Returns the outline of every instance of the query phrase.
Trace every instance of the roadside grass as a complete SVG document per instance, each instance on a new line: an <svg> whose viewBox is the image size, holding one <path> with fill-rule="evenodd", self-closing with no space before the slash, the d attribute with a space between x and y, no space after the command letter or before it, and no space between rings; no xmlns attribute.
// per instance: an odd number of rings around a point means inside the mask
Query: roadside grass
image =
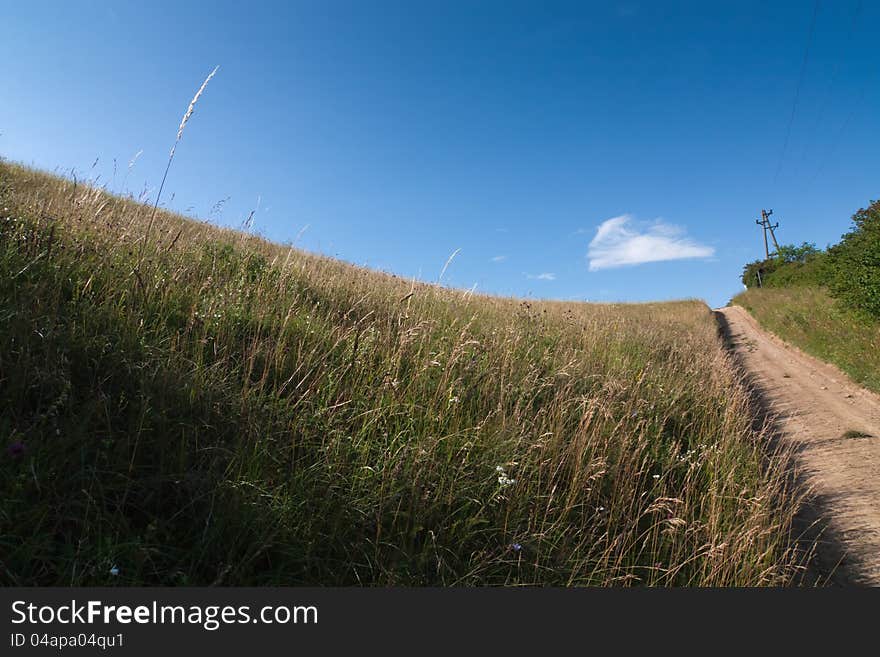
<svg viewBox="0 0 880 657"><path fill-rule="evenodd" d="M859 384L876 392L880 392L880 322L848 308L830 296L824 288L804 286L790 287L751 289L734 298L732 302L746 308L765 329L816 357L836 365Z"/></svg>
<svg viewBox="0 0 880 657"><path fill-rule="evenodd" d="M802 559L792 547L791 524L801 497L788 480L788 455L771 450L767 433L753 429L748 396L724 350L710 310L700 302L628 305L537 302L478 295L381 274L163 212L82 184L0 161L0 582L21 585L780 585L796 581Z"/></svg>
<svg viewBox="0 0 880 657"><path fill-rule="evenodd" d="M855 439L872 438L872 435L859 430L848 430L841 436L845 439Z"/></svg>

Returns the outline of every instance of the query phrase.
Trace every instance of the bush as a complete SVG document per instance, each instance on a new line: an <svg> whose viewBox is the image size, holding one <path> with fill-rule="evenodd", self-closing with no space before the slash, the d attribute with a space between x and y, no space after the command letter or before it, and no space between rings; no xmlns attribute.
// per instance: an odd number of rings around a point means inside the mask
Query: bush
<svg viewBox="0 0 880 657"><path fill-rule="evenodd" d="M741 280L747 288L764 287L780 287L796 285L822 285L826 277L826 254L811 243L805 242L800 245L781 245L771 258L748 263L744 268Z"/></svg>
<svg viewBox="0 0 880 657"><path fill-rule="evenodd" d="M754 288L765 286L767 276L776 269L776 265L775 260L771 259L759 260L748 263L744 267L741 279L743 284L749 289Z"/></svg>
<svg viewBox="0 0 880 657"><path fill-rule="evenodd" d="M829 249L828 284L833 294L851 307L864 312L874 317L880 318L880 201L874 201L866 208L861 209L852 216L854 228L842 237L841 242Z"/></svg>

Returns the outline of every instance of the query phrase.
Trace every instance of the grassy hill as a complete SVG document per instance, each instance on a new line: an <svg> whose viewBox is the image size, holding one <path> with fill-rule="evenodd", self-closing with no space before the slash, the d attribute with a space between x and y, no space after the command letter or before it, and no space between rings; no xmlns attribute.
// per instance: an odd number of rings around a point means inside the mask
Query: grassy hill
<svg viewBox="0 0 880 657"><path fill-rule="evenodd" d="M832 296L824 286L808 285L794 285L789 287L771 287L750 289L734 298L733 302L746 308L764 328L813 355L839 367L857 383L880 393L880 322L847 306Z"/></svg>
<svg viewBox="0 0 880 657"><path fill-rule="evenodd" d="M159 211L81 184L0 162L0 582L27 585L195 584L450 585L761 585L790 583L798 570L789 530L798 495L785 487L785 456L769 452L766 434L753 430L748 399L724 350L708 307L698 302L628 305L538 302L482 296L413 282L290 249Z"/></svg>

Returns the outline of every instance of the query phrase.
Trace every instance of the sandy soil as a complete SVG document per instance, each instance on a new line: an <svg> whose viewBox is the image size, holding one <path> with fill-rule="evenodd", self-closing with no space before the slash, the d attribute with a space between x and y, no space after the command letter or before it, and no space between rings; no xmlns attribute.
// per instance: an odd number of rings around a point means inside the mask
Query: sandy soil
<svg viewBox="0 0 880 657"><path fill-rule="evenodd" d="M761 329L742 307L734 306L716 310L716 316L768 413L775 423L781 439L795 446L800 473L814 493L807 515L823 528L814 566L830 583L880 585L880 396L857 386L835 367L811 357Z"/></svg>

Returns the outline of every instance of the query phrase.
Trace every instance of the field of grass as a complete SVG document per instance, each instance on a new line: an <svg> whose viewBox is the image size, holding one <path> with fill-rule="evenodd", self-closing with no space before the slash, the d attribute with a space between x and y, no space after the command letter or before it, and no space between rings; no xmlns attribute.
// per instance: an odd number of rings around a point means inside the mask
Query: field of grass
<svg viewBox="0 0 880 657"><path fill-rule="evenodd" d="M765 329L816 357L836 365L858 383L880 393L880 323L844 306L841 302L831 297L825 289L818 287L798 286L748 290L734 298L733 302L747 309Z"/></svg>
<svg viewBox="0 0 880 657"><path fill-rule="evenodd" d="M633 305L538 302L489 297L414 282L301 252L160 211L151 223L151 208L69 181L0 161L0 550L0 582L27 585L198 584L257 585L769 585L790 583L799 570L789 531L798 495L786 487L786 456L768 451L766 435L752 428L748 402L707 307L697 302Z"/></svg>

